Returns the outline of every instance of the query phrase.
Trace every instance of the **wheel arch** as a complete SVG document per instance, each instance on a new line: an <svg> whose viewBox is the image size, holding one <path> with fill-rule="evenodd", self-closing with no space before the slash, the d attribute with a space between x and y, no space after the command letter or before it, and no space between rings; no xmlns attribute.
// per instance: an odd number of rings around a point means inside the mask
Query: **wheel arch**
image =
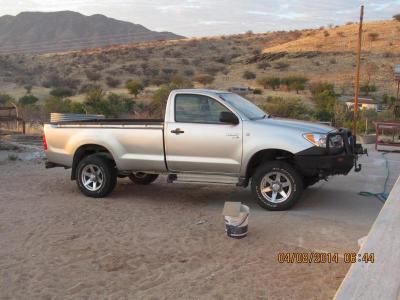
<svg viewBox="0 0 400 300"><path fill-rule="evenodd" d="M247 180L252 177L253 174L257 167L263 163L263 162L277 160L283 160L287 161L291 163L294 157L294 154L286 150L280 149L270 148L272 149L266 149L260 150L252 155L246 166L246 171L245 175Z"/></svg>
<svg viewBox="0 0 400 300"><path fill-rule="evenodd" d="M75 180L76 178L76 169L78 165L81 160L89 155L95 154L97 153L101 154L105 156L115 163L114 157L113 156L111 152L105 147L101 145L95 144L85 144L80 146L79 146L75 152L73 158L71 174L71 180Z"/></svg>

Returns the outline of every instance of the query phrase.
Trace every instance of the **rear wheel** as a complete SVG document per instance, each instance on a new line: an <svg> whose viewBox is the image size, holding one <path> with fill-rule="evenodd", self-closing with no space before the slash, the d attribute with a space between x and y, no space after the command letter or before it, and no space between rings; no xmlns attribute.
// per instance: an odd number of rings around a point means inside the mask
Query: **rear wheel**
<svg viewBox="0 0 400 300"><path fill-rule="evenodd" d="M76 178L77 184L82 193L87 196L95 198L100 198L106 196L113 191L117 182L117 171L112 161L106 157L98 154L94 154L86 157L81 160L78 165L77 170Z"/></svg>
<svg viewBox="0 0 400 300"><path fill-rule="evenodd" d="M150 184L155 181L158 177L160 175L156 174L149 174L141 172L136 172L138 173L132 173L129 177L131 180L132 181L137 184L146 185Z"/></svg>
<svg viewBox="0 0 400 300"><path fill-rule="evenodd" d="M286 210L293 206L300 196L303 190L303 184L301 176L298 173L291 165L285 162L276 161L272 161L259 166L252 177L251 185L253 194L260 206L266 209L275 211L282 210Z"/></svg>

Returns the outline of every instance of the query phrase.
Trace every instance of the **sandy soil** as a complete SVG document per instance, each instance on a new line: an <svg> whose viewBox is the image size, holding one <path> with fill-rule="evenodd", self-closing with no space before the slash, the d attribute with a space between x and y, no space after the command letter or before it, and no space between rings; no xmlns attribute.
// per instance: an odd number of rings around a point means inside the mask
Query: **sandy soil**
<svg viewBox="0 0 400 300"><path fill-rule="evenodd" d="M249 190L229 187L167 184L162 177L150 186L138 186L125 179L120 180L115 192L106 199L89 199L81 195L74 183L69 180L69 172L62 169L45 170L42 160L35 158L30 160L0 161L0 299L295 299L331 299L349 268L347 264L278 264L277 252L309 252L315 250L344 252L357 250L357 239L366 234L381 206L376 200L358 200L370 206L353 211L344 207L339 215L332 216L332 203L314 199L314 195L328 187L323 184L306 191L305 200L289 212L270 212L263 210L253 201ZM249 234L244 240L234 240L225 236L221 210L226 200L242 201L251 207ZM343 198L343 194L338 194L338 201ZM348 213L357 214L349 219Z"/></svg>

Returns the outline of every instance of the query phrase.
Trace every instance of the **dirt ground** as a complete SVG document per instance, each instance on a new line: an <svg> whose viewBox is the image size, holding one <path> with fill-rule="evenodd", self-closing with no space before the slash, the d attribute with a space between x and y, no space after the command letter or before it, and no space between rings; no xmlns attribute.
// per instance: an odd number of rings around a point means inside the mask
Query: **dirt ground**
<svg viewBox="0 0 400 300"><path fill-rule="evenodd" d="M83 196L69 179L70 173L60 168L45 170L43 161L35 155L20 153L21 160L12 161L0 153L0 208L0 299L7 299L332 299L350 265L344 263L302 264L281 264L277 262L278 252L302 252L319 251L344 253L357 250L357 239L367 234L382 205L377 199L360 197L355 192L363 188L378 189L377 182L384 182L383 162L378 154L365 160L367 170L378 170L373 177L353 173L348 177L337 177L307 190L302 200L293 210L285 212L270 212L259 208L252 198L250 191L232 187L174 184L167 184L164 176L148 187L136 185L125 179L121 179L115 191L107 199L90 199ZM226 237L221 213L224 201L244 201L251 209L248 237L239 241Z"/></svg>

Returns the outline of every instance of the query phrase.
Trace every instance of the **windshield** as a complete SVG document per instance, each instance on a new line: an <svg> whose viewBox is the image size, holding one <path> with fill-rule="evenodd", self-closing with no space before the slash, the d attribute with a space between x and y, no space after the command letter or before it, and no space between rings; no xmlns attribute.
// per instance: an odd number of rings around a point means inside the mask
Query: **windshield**
<svg viewBox="0 0 400 300"><path fill-rule="evenodd" d="M264 118L267 116L264 111L262 111L259 107L242 97L236 94L232 93L223 93L219 94L220 98L225 101L233 107L238 111L249 119L252 120Z"/></svg>

